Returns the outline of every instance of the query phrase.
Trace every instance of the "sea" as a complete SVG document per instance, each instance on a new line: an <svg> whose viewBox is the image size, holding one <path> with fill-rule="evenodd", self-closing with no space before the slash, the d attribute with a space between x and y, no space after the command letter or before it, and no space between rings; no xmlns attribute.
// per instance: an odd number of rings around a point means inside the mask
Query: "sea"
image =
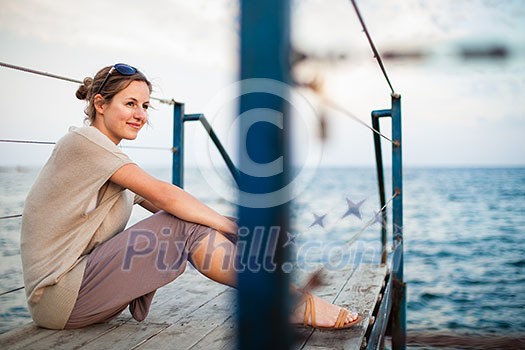
<svg viewBox="0 0 525 350"><path fill-rule="evenodd" d="M404 171L403 199L404 203L404 278L407 285L407 332L410 346L460 348L476 339L499 339L502 348L512 348L512 344L523 344L525 335L525 167L496 168L426 168L406 167ZM290 209L291 223L288 235L293 258L303 263L295 265L297 269L312 270L321 265L336 268L346 264L378 262L380 258L380 224L376 214L380 208L375 169L366 167L306 169L305 186L293 193ZM23 286L19 247L20 217L0 219L0 293ZM21 214L25 197L38 173L37 168L3 167L0 171L0 217ZM185 189L221 213L235 216L237 206L215 189L209 178L215 175L205 169L191 168L185 172ZM0 334L30 321L23 289L0 297ZM155 176L170 181L170 168L147 169ZM129 224L140 220L148 215L143 209L135 209ZM387 206L389 239L392 235L391 222L391 207ZM387 200L392 193L387 175ZM352 245L343 249L344 243L352 241ZM447 346L438 342L449 338ZM498 344L493 345L478 348L498 348Z"/></svg>

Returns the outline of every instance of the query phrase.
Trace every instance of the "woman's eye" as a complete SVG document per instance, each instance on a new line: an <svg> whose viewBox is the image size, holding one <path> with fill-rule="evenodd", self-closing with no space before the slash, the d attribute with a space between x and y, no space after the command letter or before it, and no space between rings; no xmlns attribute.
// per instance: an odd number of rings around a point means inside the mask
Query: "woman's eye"
<svg viewBox="0 0 525 350"><path fill-rule="evenodd" d="M147 109L148 111L149 105L145 104L147 105L143 105L143 107L146 111Z"/></svg>
<svg viewBox="0 0 525 350"><path fill-rule="evenodd" d="M129 106L134 106L134 102L131 101L126 104Z"/></svg>

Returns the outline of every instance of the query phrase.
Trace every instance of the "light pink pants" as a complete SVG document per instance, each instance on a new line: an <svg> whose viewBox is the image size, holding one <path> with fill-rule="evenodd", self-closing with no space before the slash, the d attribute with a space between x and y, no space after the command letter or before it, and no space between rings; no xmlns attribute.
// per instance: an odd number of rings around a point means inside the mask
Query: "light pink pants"
<svg viewBox="0 0 525 350"><path fill-rule="evenodd" d="M111 238L94 249L89 255L78 297L76 303L65 328L80 328L91 324L109 321L119 315L128 306L134 319L141 321L146 318L156 290L177 278L184 270L189 259L191 263L191 255L202 239L209 235L219 234L211 228L184 221L170 214L161 211ZM235 236L225 235L234 244Z"/></svg>

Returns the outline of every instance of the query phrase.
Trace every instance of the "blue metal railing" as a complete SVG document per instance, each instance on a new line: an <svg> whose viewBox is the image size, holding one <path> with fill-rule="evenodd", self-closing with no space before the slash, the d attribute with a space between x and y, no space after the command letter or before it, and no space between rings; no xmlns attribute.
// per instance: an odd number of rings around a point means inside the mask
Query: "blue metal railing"
<svg viewBox="0 0 525 350"><path fill-rule="evenodd" d="M380 128L379 118L390 117L392 126L392 189L393 193L392 216L392 227L394 247L392 255L391 272L383 295L385 296L378 315L382 316L385 311L390 317L392 344L393 349L404 349L406 342L406 286L403 279L403 190L402 161L402 134L401 111L401 96L395 93L391 94L391 109L375 110L371 113L373 128L379 132ZM385 205L385 190L382 153L379 133L373 133L380 202L382 207ZM388 322L381 319L373 325L368 348L375 348L382 341ZM387 239L386 235L387 229L386 212L382 212L382 224L381 233L382 251L381 262L386 264L387 256Z"/></svg>
<svg viewBox="0 0 525 350"><path fill-rule="evenodd" d="M392 94L392 136L395 142L392 149L392 180L393 190L397 195L393 202L393 240L396 247L393 253L392 278L394 290L393 299L392 338L392 344L394 349L398 349L405 348L406 340L406 287L403 277L404 270L403 243L403 186L402 163L402 137L401 104L401 99L399 95Z"/></svg>
<svg viewBox="0 0 525 350"><path fill-rule="evenodd" d="M172 160L172 184L176 185L183 188L184 184L184 114L184 104L179 102L174 101L173 114L173 137Z"/></svg>
<svg viewBox="0 0 525 350"><path fill-rule="evenodd" d="M189 121L200 121L206 131L211 139L214 143L227 166L237 185L239 185L240 174L238 169L236 168L227 152L220 141L212 127L209 123L206 117L202 114L186 114L184 117L184 122Z"/></svg>
<svg viewBox="0 0 525 350"><path fill-rule="evenodd" d="M173 154L172 177L172 183L182 188L184 187L184 125L186 122L199 121L202 125L215 145L237 185L239 185L239 171L235 166L228 153L224 147L204 114L184 114L184 103L175 102L173 106Z"/></svg>
<svg viewBox="0 0 525 350"><path fill-rule="evenodd" d="M172 183L182 188L184 185L184 131L185 122L196 121L200 122L217 148L220 154L227 166L233 178L238 186L240 173L233 163L230 157L210 124L204 114L184 114L184 104L179 102L174 102L173 140L172 172Z"/></svg>

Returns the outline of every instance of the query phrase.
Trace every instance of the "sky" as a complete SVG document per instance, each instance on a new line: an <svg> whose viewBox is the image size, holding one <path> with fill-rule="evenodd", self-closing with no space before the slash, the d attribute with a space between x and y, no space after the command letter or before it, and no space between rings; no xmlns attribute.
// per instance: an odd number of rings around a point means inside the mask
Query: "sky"
<svg viewBox="0 0 525 350"><path fill-rule="evenodd" d="M404 161L406 166L525 166L525 5L523 0L362 0L357 3L380 54L395 51L424 53L423 58L406 60L385 59L385 66L395 91L402 96ZM185 102L186 113L205 113L234 159L238 153L236 99L238 92L239 4L230 0L113 1L43 0L0 0L0 61L78 79L93 75L103 66L124 62L139 68L154 84L154 96ZM292 48L310 58L293 68L294 79L305 82L315 78L323 87L318 93L295 87L292 94L297 111L293 117L293 146L296 162L309 166L372 166L374 161L371 131L345 115L322 105L319 93L368 124L371 110L390 108L390 91L375 61L349 0L294 0L292 4ZM82 126L84 103L75 99L76 84L33 75L0 67L0 100L3 107L0 139L56 141L73 125ZM171 144L172 116L171 106L155 103L150 115L150 123L135 142L122 142L126 145L170 148ZM23 165L42 166L53 146L10 144L0 144L0 166ZM199 124L189 124L186 129L186 165L191 166L221 162ZM170 166L170 151L126 149L132 159L143 166ZM508 56L497 59L461 59L461 49L491 47L495 45L505 47ZM326 116L326 140L319 137L320 114ZM383 121L380 128L387 136L390 132L388 122Z"/></svg>

